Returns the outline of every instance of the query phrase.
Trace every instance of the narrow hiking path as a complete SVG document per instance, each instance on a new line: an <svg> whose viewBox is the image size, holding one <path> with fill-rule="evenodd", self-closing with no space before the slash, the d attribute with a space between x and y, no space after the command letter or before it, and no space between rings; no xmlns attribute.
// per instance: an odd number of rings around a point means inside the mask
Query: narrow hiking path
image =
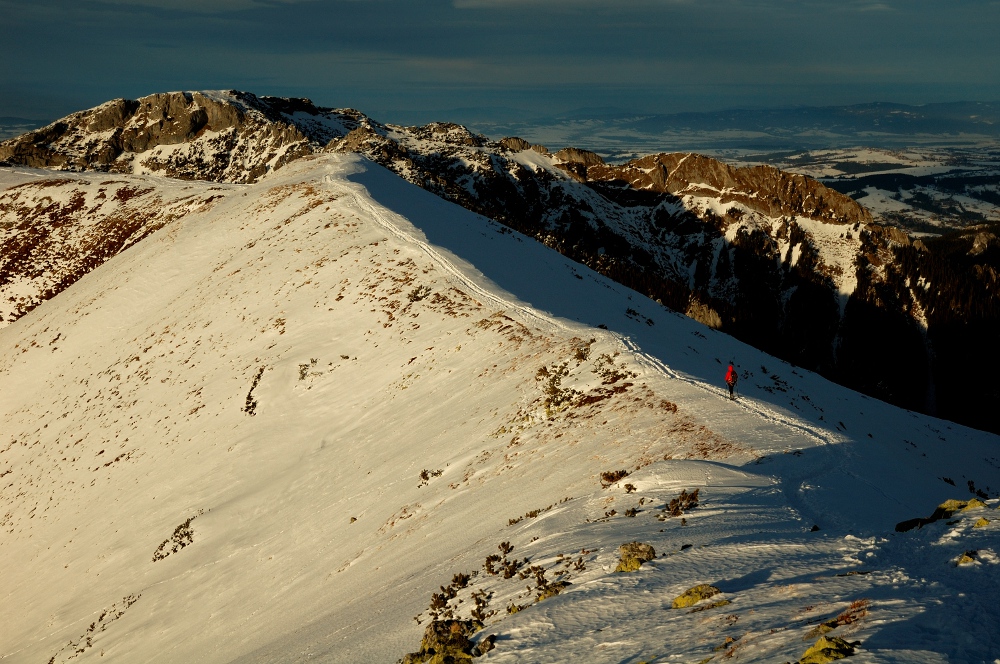
<svg viewBox="0 0 1000 664"><path fill-rule="evenodd" d="M679 381L718 401L718 414L735 410L757 421L757 428L774 428L776 439L788 439L786 431L813 443L804 458L799 450L795 452L795 463L783 463L780 468L767 469L769 475L780 485L787 504L806 520L828 524L836 521L846 529L850 521L811 505L807 495L824 475L838 473L888 502L900 502L879 487L877 482L855 471L851 466L858 460L846 444L854 439L839 431L823 427L787 412L783 412L758 398L744 394L732 401L724 389L692 375L675 370L659 357L645 350L629 335L612 330L590 328L587 333L609 341L633 357L640 366L656 375ZM460 266L452 258L427 241L409 219L375 201L364 185L343 177L347 164L325 167L330 176L323 177L324 186L347 198L346 205L372 221L395 239L416 247L437 266L487 306L505 312L538 329L569 335L579 334L573 325L522 302L499 286L494 286L487 275L475 275L476 265ZM763 448L761 459L773 454L774 448ZM481 218L484 224L491 223L485 218Z"/></svg>
<svg viewBox="0 0 1000 664"><path fill-rule="evenodd" d="M354 183L347 185L345 179L324 178L326 187L347 196L349 200L347 205L360 211L398 240L417 247L435 264L481 299L486 304L496 309L515 312L528 322L542 329L554 327L564 332L569 332L568 328L556 319L544 316L528 305L514 302L485 288L460 269L448 258L428 243L403 229L403 224L412 226L411 222L382 206L375 203L363 185ZM338 168L334 173L343 173Z"/></svg>
<svg viewBox="0 0 1000 664"><path fill-rule="evenodd" d="M806 520L816 524L823 523L825 527L833 525L846 531L852 526L850 518L837 515L828 509L813 506L807 494L819 484L818 480L834 473L840 474L851 482L861 485L887 503L902 504L898 499L887 492L874 480L855 470L857 455L850 449L853 439L838 432L820 427L780 412L754 397L744 395L731 400L725 390L693 376L676 371L655 355L644 351L636 342L626 335L614 334L622 346L646 369L691 386L717 400L722 409L738 409L747 415L763 421L769 426L794 432L816 443L811 449L792 451L791 460L777 467L761 466L759 471L764 472L778 483L787 504ZM763 455L757 461L767 460L769 456Z"/></svg>
<svg viewBox="0 0 1000 664"><path fill-rule="evenodd" d="M725 402L741 408L748 413L774 424L790 428L814 440L817 444L824 445L834 444L840 441L829 432L792 419L765 405L757 399L742 394L738 399L730 399L723 389L695 377L677 372L656 356L642 350L629 336L613 333L623 347L635 356L645 368L664 375L672 379L681 381L712 395Z"/></svg>

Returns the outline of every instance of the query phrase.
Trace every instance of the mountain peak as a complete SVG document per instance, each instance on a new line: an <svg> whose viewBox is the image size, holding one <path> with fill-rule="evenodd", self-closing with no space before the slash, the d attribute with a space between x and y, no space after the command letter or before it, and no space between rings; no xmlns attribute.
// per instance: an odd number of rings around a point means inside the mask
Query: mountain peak
<svg viewBox="0 0 1000 664"><path fill-rule="evenodd" d="M89 110L75 113L40 129L0 144L0 160L28 166L74 170L98 170L123 173L154 173L184 179L201 179L238 183L251 182L301 156L316 151L332 139L342 137L358 124L363 115L349 109L341 111L317 108L309 99L262 97L244 91L219 91L158 93L134 100L116 99Z"/></svg>

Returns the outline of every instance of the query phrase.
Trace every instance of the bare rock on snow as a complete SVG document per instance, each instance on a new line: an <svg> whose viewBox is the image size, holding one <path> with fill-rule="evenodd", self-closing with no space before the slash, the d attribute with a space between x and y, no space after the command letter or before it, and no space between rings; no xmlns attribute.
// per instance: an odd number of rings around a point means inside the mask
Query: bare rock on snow
<svg viewBox="0 0 1000 664"><path fill-rule="evenodd" d="M620 560L615 572L630 572L637 571L643 563L648 562L656 558L656 554L654 548L648 544L633 541L628 543L622 544L619 548Z"/></svg>
<svg viewBox="0 0 1000 664"><path fill-rule="evenodd" d="M915 528L920 528L936 521L950 518L960 512L974 509L987 507L986 503L974 497L973 499L966 501L954 499L950 499L939 505L931 516L926 518L917 518L911 519L898 523L895 527L896 532L906 532Z"/></svg>
<svg viewBox="0 0 1000 664"><path fill-rule="evenodd" d="M481 622L470 620L437 620L430 623L425 629L420 651L404 655L400 664L444 664L448 662L460 662L467 661L480 654L480 648L472 644L470 637L483 627ZM489 644L484 652L492 649L493 641L488 638Z"/></svg>
<svg viewBox="0 0 1000 664"><path fill-rule="evenodd" d="M714 586L707 584L700 584L690 588L672 601L672 608L677 609L690 607L699 602L717 595L721 593L720 589Z"/></svg>
<svg viewBox="0 0 1000 664"><path fill-rule="evenodd" d="M836 637L829 637L823 636L812 646L804 653L803 657L799 660L799 664L823 664L833 661L843 659L854 654L855 652L854 646L843 639Z"/></svg>

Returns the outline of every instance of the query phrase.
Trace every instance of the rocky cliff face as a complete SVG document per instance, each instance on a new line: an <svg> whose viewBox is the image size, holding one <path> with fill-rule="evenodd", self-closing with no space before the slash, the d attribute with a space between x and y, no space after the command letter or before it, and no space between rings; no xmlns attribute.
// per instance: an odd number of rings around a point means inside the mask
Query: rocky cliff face
<svg viewBox="0 0 1000 664"><path fill-rule="evenodd" d="M35 167L71 170L99 170L118 173L157 174L184 179L201 179L237 183L249 183L297 158L311 153L331 139L346 134L353 126L351 115L322 113L306 99L279 99L232 92L183 92L156 94L136 100L117 99L90 110L76 113L41 129L0 144L0 161Z"/></svg>
<svg viewBox="0 0 1000 664"><path fill-rule="evenodd" d="M964 393L970 376L943 366L941 358L951 356L940 344L981 347L996 329L1000 315L991 304L980 314L972 296L995 300L979 273L996 275L994 251L987 228L968 240L969 251L956 252L951 244L911 243L905 232L872 224L871 214L854 200L811 179L767 167L736 168L699 154L654 154L622 164L606 164L598 154L570 147L555 152L513 136L496 142L449 122L417 127L385 126L354 110L318 108L305 99L279 99L232 92L156 94L136 101L116 100L0 145L0 159L11 163L68 170L90 169L232 183L251 183L301 156L323 151L358 152L424 189L523 233L673 309L785 359L867 393L908 408L936 412L941 394ZM950 398L936 413L968 422L980 410L970 399ZM14 219L10 210L0 210L0 219Z"/></svg>
<svg viewBox="0 0 1000 664"><path fill-rule="evenodd" d="M702 155L676 153L646 156L619 166L589 165L586 175L590 181L624 185L633 190L717 198L722 205L736 203L769 217L788 216L803 216L828 222L846 224L872 221L871 214L852 199L826 187L817 181L801 175L787 173L769 166L760 166L736 168Z"/></svg>

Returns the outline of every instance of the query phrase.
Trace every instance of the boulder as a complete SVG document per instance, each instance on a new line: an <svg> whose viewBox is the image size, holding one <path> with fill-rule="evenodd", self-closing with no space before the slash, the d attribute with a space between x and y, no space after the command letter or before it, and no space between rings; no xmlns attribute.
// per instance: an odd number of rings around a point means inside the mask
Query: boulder
<svg viewBox="0 0 1000 664"><path fill-rule="evenodd" d="M620 560L615 572L630 572L637 571L641 566L644 563L654 559L656 555L654 548L648 544L633 541L622 545L619 548Z"/></svg>
<svg viewBox="0 0 1000 664"><path fill-rule="evenodd" d="M405 655L402 660L402 664L456 664L470 660L491 649L495 638L487 637L484 642L489 641L485 651L482 643L475 647L468 638L484 626L480 622L472 620L434 620L426 627L419 651Z"/></svg>
<svg viewBox="0 0 1000 664"><path fill-rule="evenodd" d="M853 645L842 639L837 637L829 637L823 636L812 646L804 653L803 657L799 660L799 664L821 664L845 658L854 654L855 650Z"/></svg>
<svg viewBox="0 0 1000 664"><path fill-rule="evenodd" d="M721 593L717 587L706 584L699 584L689 589L673 600L672 608L677 609L690 607L702 600L712 597Z"/></svg>
<svg viewBox="0 0 1000 664"><path fill-rule="evenodd" d="M958 566L975 563L977 561L979 552L976 550L969 550L965 552L957 559L956 564Z"/></svg>

